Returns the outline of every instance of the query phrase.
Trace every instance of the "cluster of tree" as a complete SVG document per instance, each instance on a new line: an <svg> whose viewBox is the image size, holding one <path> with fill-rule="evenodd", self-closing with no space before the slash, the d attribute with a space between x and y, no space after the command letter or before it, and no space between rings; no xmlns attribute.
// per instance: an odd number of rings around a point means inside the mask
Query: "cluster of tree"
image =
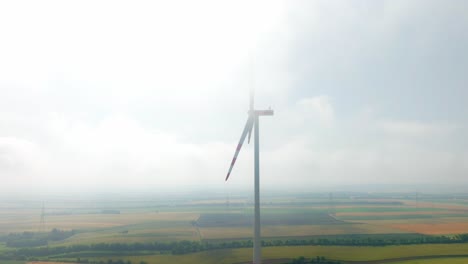
<svg viewBox="0 0 468 264"><path fill-rule="evenodd" d="M34 247L47 245L49 241L58 241L63 240L75 234L74 230L67 231L56 229L55 228L49 232L45 233L26 232L20 233L11 233L4 238L5 243L9 247Z"/></svg>
<svg viewBox="0 0 468 264"><path fill-rule="evenodd" d="M76 231L74 230L65 231L67 230L60 230L55 228L50 232L48 233L46 239L49 241L58 241L66 239L76 234Z"/></svg>
<svg viewBox="0 0 468 264"><path fill-rule="evenodd" d="M458 241L459 241L463 243L464 243L468 242L468 234L460 234L458 235L457 235L453 238L456 239Z"/></svg>
<svg viewBox="0 0 468 264"><path fill-rule="evenodd" d="M328 260L324 257L322 256L316 256L318 257L308 259L303 256L291 260L293 261L289 263L292 264L306 264L310 263L331 264L341 264L341 262L340 261Z"/></svg>

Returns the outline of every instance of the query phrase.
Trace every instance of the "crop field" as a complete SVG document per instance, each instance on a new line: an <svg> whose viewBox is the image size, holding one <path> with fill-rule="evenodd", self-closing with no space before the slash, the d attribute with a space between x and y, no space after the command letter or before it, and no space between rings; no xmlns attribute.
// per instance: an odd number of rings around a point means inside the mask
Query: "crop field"
<svg viewBox="0 0 468 264"><path fill-rule="evenodd" d="M278 213L276 214L265 214L261 219L262 225L309 225L307 224L316 225L328 225L343 224L344 222L336 219L328 214L321 212L316 213L282 214ZM253 220L253 214L202 214L197 221L197 225L200 227L229 227L252 226Z"/></svg>
<svg viewBox="0 0 468 264"><path fill-rule="evenodd" d="M413 260L403 261L393 262L393 264L464 264L468 263L468 258L438 258L436 259L429 259Z"/></svg>
<svg viewBox="0 0 468 264"><path fill-rule="evenodd" d="M408 215L408 212L394 211L384 211L382 212L339 212L335 214L337 217L358 216L393 216ZM410 215L462 215L466 215L467 213L463 211L450 211L441 210L437 211L418 211L410 212L409 216Z"/></svg>
<svg viewBox="0 0 468 264"><path fill-rule="evenodd" d="M281 210L282 213L272 213L264 214L261 219L262 223L262 235L267 238L278 237L300 237L318 235L358 234L378 234L401 233L409 233L408 231L390 226L361 223L355 223L339 220L329 214L319 211L315 211L304 213L299 213L291 214L285 213ZM251 214L202 214L197 221L200 233L200 237L205 240L229 238L237 239L242 238L248 238L252 236L252 231L253 219Z"/></svg>
<svg viewBox="0 0 468 264"><path fill-rule="evenodd" d="M262 226L262 236L266 238L297 237L303 237L319 235L334 235L357 234L390 234L409 233L409 232L387 226L388 225L378 225L355 223L346 223L348 224L330 225L284 225ZM252 238L252 227L233 227L229 228L217 227L211 227L209 228L200 228L201 236L204 240L234 238L238 239L241 238Z"/></svg>
<svg viewBox="0 0 468 264"><path fill-rule="evenodd" d="M403 231L425 234L434 235L449 234L453 234L468 233L468 222L456 222L452 223L436 223L426 224L422 223L408 224L394 224L388 225L396 229L405 230Z"/></svg>
<svg viewBox="0 0 468 264"><path fill-rule="evenodd" d="M66 262L54 262L38 261L31 261L33 262L28 262L25 264L72 264L74 263Z"/></svg>
<svg viewBox="0 0 468 264"><path fill-rule="evenodd" d="M399 246L377 247L360 247L338 246L297 246L289 247L285 246L279 247L267 247L262 249L262 255L264 259L289 259L301 256L312 257L319 256L323 256L329 259L335 259L345 261L367 261L387 259L394 259L408 257L434 255L440 256L457 255L466 255L468 251L468 245L463 244L459 245L419 245ZM252 256L252 250L249 248L236 249L216 250L208 252L201 252L184 255L159 255L122 257L123 260L130 260L137 263L142 260L151 263L177 263L184 264L193 263L216 264L227 264L248 262ZM445 263L443 262L429 262L434 260L418 260L416 260L421 262L402 262L405 263ZM101 257L94 259L106 261L109 257ZM434 261L449 260L453 258L435 259ZM460 257L455 259L460 260Z"/></svg>
<svg viewBox="0 0 468 264"><path fill-rule="evenodd" d="M189 221L171 221L158 222L142 223L141 224L127 225L110 228L101 229L79 233L65 240L52 244L63 245L81 244L104 243L126 243L143 242L166 241L191 240L199 240L199 236L195 227L191 226Z"/></svg>
<svg viewBox="0 0 468 264"><path fill-rule="evenodd" d="M382 219L378 220L374 219L370 220L368 219L349 221L351 222L367 224L377 226L382 226L398 230L401 232L416 233L424 234L429 235L450 235L457 234L468 233L468 218L459 216L453 217L445 217L441 216L434 218L416 218L386 219Z"/></svg>
<svg viewBox="0 0 468 264"><path fill-rule="evenodd" d="M435 200L432 202L423 202L407 201L403 201L403 202L406 206L413 207L424 207L429 208L433 207L438 208L452 210L468 210L468 200L455 200L451 199L453 200Z"/></svg>
<svg viewBox="0 0 468 264"><path fill-rule="evenodd" d="M6 247L5 243L0 242L0 252L4 251L6 248Z"/></svg>
<svg viewBox="0 0 468 264"><path fill-rule="evenodd" d="M168 198L164 200L126 200L122 205L118 198L108 199L94 203L90 200L65 202L61 201L50 202L46 210L44 227L47 231L56 228L62 230L76 230L73 235L63 239L47 242L50 247L97 244L102 243L150 243L159 242L170 243L180 241L202 241L212 243L236 240L248 240L252 239L253 205L250 199L235 197L228 205L225 199L218 197L204 199ZM453 204L451 200L423 201L416 202L408 199L380 198L361 199L341 197L332 202L322 196L318 197L271 197L263 200L261 216L263 238L274 240L314 239L318 236L327 236L334 237L354 235L359 236L365 235L407 237L424 235L448 235L468 233L468 205L458 200ZM331 259L354 260L370 260L402 256L446 255L463 254L468 251L468 244L421 244L422 245L376 247L298 246L267 247L263 249L265 258L292 258L300 256L324 256ZM0 243L0 253L13 249L6 246L5 235L9 233L36 232L41 229L41 203L23 201L15 203L0 203L0 237L5 238ZM234 248L211 251L205 251L181 255L171 255L169 251L159 255L122 256L122 258L138 262L142 260L152 263L238 263L248 261L251 256L251 248ZM106 256L107 252L102 252L94 257L92 252L82 252L86 257L95 258L99 256ZM432 260L420 260L407 260L402 263L425 263ZM120 257L98 257L105 261L110 258L117 260Z"/></svg>
<svg viewBox="0 0 468 264"><path fill-rule="evenodd" d="M183 212L147 212L131 213L123 212L120 214L89 214L55 215L47 216L46 228L50 229L55 228L68 230L75 229L85 229L83 230L106 228L122 226L153 221L153 222L174 221L188 221L196 220L200 214ZM4 219L0 220L0 233L11 232L36 231L39 229L40 219L37 214L32 216L31 213L22 212L20 215L13 216L9 219Z"/></svg>

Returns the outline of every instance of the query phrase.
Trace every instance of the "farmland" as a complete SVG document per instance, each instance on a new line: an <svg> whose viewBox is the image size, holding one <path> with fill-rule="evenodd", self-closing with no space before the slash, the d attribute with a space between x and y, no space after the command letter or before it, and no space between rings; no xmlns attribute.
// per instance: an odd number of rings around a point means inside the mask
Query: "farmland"
<svg viewBox="0 0 468 264"><path fill-rule="evenodd" d="M424 256L430 254L434 256L447 255L465 255L468 249L468 245L413 245L409 246L369 247L322 246L306 246L284 247L268 247L263 249L262 253L265 259L278 259L291 258L297 256L325 256L326 258L353 261L370 261L384 259L393 259L416 256ZM238 249L218 250L210 252L202 252L184 255L162 255L140 256L127 257L122 259L134 262L143 260L149 263L198 263L217 264L240 263L249 261L251 257L251 249ZM107 257L102 257L97 260L107 260ZM437 262L428 262L432 264Z"/></svg>
<svg viewBox="0 0 468 264"><path fill-rule="evenodd" d="M344 222L337 219L324 212L312 212L310 213L300 213L294 214L280 213L274 214L270 213L263 216L261 220L262 225L270 226L271 225L280 225L286 223L290 225L325 225L344 224ZM225 213L223 214L202 214L197 221L197 225L200 227L226 227L251 226L254 217L250 214L239 214Z"/></svg>
<svg viewBox="0 0 468 264"><path fill-rule="evenodd" d="M436 259L414 260L404 261L398 262L394 262L394 264L464 264L468 262L468 258L438 258Z"/></svg>
<svg viewBox="0 0 468 264"><path fill-rule="evenodd" d="M42 203L26 199L16 202L6 199L0 201L0 255L19 249L11 245L47 245L52 248L102 244L131 244L140 247L146 243L168 243L169 248L171 243L190 241L201 243L211 243L211 250L199 249L180 255L172 255L170 249L156 252L140 250L120 254L114 257L135 261L146 260L150 263L165 263L172 261L179 263L199 262L208 263L211 258L213 263L234 263L248 260L252 252L245 243L252 238L252 202L248 195L239 194L228 201L214 193L212 197L176 195L160 196L101 197L73 199L69 197L51 197L45 204L44 222L41 223ZM454 198L428 195L417 202L411 199L410 194L360 194L338 193L331 200L327 194L313 194L266 196L262 205L262 238L273 243L262 250L267 258L292 258L304 255L322 255L330 259L351 260L371 260L401 256L423 256L428 254L452 255L465 254L468 244L453 239L457 244L434 244L412 245L418 241L448 241L453 236L468 232L468 203L463 203L465 196ZM96 260L113 258L109 250L100 252L89 250L81 252L77 251L49 256L55 259L73 260L78 256ZM44 233L53 230L74 230L71 234L59 239L52 239ZM362 246L358 247L338 246L340 243L376 243L396 246L376 247ZM307 241L303 242L289 242L296 246L273 247L274 244L282 244L286 241ZM221 249L231 241L245 241L238 244L229 244L230 249ZM447 236L443 240L431 239L430 235ZM322 243L334 243L338 245L329 247ZM21 234L12 238L11 233Z"/></svg>

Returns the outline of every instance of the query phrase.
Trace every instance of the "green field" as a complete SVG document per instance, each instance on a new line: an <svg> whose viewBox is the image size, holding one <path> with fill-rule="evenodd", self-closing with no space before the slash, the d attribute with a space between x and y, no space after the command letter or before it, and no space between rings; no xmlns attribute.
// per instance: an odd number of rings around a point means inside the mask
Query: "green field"
<svg viewBox="0 0 468 264"><path fill-rule="evenodd" d="M65 240L53 243L53 245L87 244L90 243L100 243L104 242L109 243L127 243L142 242L165 241L192 240L199 240L199 236L196 229L191 225L189 221L155 221L153 222L149 222L130 225L126 225L107 228L103 228L95 230L82 232L77 234L72 237Z"/></svg>

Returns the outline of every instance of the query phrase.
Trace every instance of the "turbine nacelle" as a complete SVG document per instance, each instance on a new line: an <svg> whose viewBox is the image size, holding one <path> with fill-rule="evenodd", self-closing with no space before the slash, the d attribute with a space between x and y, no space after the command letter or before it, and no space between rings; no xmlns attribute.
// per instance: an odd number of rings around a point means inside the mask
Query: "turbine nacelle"
<svg viewBox="0 0 468 264"><path fill-rule="evenodd" d="M255 116L253 117L264 116L272 116L274 113L274 111L270 109L266 110L249 110L248 112L249 116ZM255 122L255 118L254 120L254 123L250 126L248 134L248 144L250 144L250 142L253 126ZM252 106L253 102L251 105Z"/></svg>
<svg viewBox="0 0 468 264"><path fill-rule="evenodd" d="M248 111L248 114L250 115L254 114L252 115L259 116L272 116L274 115L274 111L270 109L266 110L252 110Z"/></svg>

